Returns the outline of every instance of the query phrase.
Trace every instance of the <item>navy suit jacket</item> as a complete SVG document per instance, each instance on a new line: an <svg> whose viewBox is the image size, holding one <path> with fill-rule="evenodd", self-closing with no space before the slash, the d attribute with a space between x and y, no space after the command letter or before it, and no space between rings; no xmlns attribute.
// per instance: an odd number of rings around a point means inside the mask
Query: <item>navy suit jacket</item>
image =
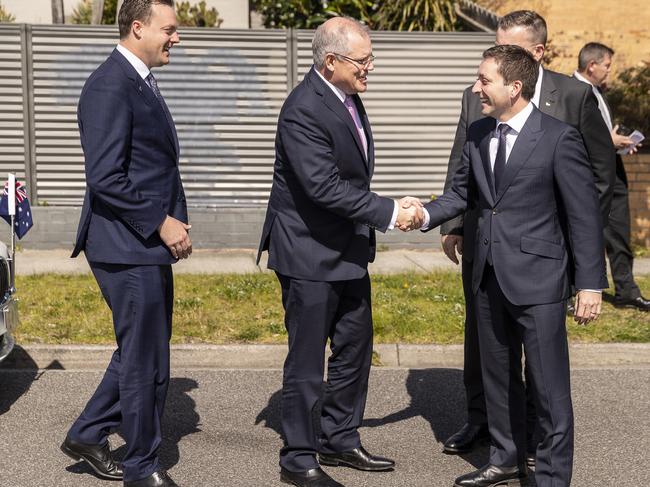
<svg viewBox="0 0 650 487"><path fill-rule="evenodd" d="M122 54L115 49L108 59L92 73L84 85L78 105L78 123L85 160L86 190L73 258L84 250L88 260L96 262L141 265L159 265L172 263L176 261L157 234L157 229L167 215L188 223L186 203L178 166L178 146L175 128L168 122L161 104L149 86Z"/></svg>
<svg viewBox="0 0 650 487"><path fill-rule="evenodd" d="M341 101L312 68L301 83L295 88L284 103L279 118L275 144L276 154L272 187L258 253L258 263L262 250L269 250L268 267L286 276L305 280L330 281L358 279L366 275L368 262L375 258L375 228L385 232L390 224L395 202L370 191L370 182L374 168L374 144L367 116L359 97L355 95L354 100L363 124L368 144L368 158L364 153L362 144L351 116Z"/></svg>
<svg viewBox="0 0 650 487"><path fill-rule="evenodd" d="M611 206L616 169L614 148L609 131L600 114L597 101L590 86L575 79L553 71L543 69L539 105L541 111L571 125L578 130L586 147L599 196L601 215L606 226ZM460 166L462 152L467 136L468 127L474 122L482 118L480 99L477 95L472 93L471 85L463 93L461 113L449 161L444 191L450 189L452 177ZM475 223L475 216L469 212L464 218L460 217L441 225L441 234L463 234L465 230L471 233ZM471 258L472 250L465 247L464 260Z"/></svg>
<svg viewBox="0 0 650 487"><path fill-rule="evenodd" d="M468 138L463 150L461 166L453 177L450 190L425 206L431 217L430 229L464 212L469 205L475 209L477 221L474 235L465 235L465 239L473 239L472 289L475 294L480 285L487 256L490 251L496 277L507 299L515 305L531 305L558 302L570 296L569 265L572 265L576 289L602 289L608 287L605 271L603 233L598 199L592 171L581 135L572 127L534 108L511 150L499 192L495 194L489 156L489 142L496 125L494 118L484 118L469 126ZM565 238L563 221L568 224Z"/></svg>

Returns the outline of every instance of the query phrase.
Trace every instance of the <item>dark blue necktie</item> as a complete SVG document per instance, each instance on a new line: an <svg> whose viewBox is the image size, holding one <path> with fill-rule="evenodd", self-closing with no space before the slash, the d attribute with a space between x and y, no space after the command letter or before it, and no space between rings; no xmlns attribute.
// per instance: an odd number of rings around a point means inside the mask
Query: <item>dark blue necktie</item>
<svg viewBox="0 0 650 487"><path fill-rule="evenodd" d="M146 80L154 93L162 108L168 123L173 133L176 146L177 151L178 149L178 144L174 121L161 93L158 87L156 80L151 72L150 72L146 79Z"/></svg>
<svg viewBox="0 0 650 487"><path fill-rule="evenodd" d="M496 129L498 140L498 148L493 168L495 193L498 194L500 187L500 182L502 181L506 166L506 136L511 129L507 124L500 124Z"/></svg>

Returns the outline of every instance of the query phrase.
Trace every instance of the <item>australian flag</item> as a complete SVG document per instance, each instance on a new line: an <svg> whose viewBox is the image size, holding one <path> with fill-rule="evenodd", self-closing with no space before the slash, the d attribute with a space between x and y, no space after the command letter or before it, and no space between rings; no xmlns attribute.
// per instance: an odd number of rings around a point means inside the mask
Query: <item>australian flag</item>
<svg viewBox="0 0 650 487"><path fill-rule="evenodd" d="M16 181L16 204L15 227L16 236L21 239L33 225L32 214L24 185L18 181ZM8 183L6 181L0 202L0 216L10 224L11 220L8 207Z"/></svg>

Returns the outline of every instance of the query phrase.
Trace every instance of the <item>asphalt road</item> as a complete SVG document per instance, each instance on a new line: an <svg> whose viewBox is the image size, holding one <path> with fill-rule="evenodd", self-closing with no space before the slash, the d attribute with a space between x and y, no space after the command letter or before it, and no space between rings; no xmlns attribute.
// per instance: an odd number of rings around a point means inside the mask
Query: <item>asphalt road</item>
<svg viewBox="0 0 650 487"><path fill-rule="evenodd" d="M281 370L207 370L187 369L174 371L164 419L165 436L161 451L162 462L181 487L229 487L280 486L278 479L277 453L281 444L278 419ZM462 374L458 369L382 369L373 370L362 438L369 451L395 458L398 466L394 472L368 474L340 468L327 470L347 487L451 487L455 477L482 465L487 457L487 449L461 457L441 454L441 442L464 422ZM84 487L122 485L96 479L87 468L68 459L58 449L67 429L100 379L102 373L95 371L37 370L0 370L0 483L3 487L78 486ZM574 404L576 416L576 442L574 487L637 487L649 484L648 455L650 448L650 407L647 400L650 387L650 367L578 369L573 371ZM119 437L113 436L114 447L121 444Z"/></svg>

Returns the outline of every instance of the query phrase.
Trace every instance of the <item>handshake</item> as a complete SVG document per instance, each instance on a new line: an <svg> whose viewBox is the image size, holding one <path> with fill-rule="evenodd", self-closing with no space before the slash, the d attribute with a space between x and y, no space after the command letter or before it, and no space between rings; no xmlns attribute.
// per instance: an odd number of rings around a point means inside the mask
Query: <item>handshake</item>
<svg viewBox="0 0 650 487"><path fill-rule="evenodd" d="M405 232L421 228L425 221L425 214L422 202L418 199L414 197L405 197L396 201L398 205L398 215L395 223L395 227Z"/></svg>

